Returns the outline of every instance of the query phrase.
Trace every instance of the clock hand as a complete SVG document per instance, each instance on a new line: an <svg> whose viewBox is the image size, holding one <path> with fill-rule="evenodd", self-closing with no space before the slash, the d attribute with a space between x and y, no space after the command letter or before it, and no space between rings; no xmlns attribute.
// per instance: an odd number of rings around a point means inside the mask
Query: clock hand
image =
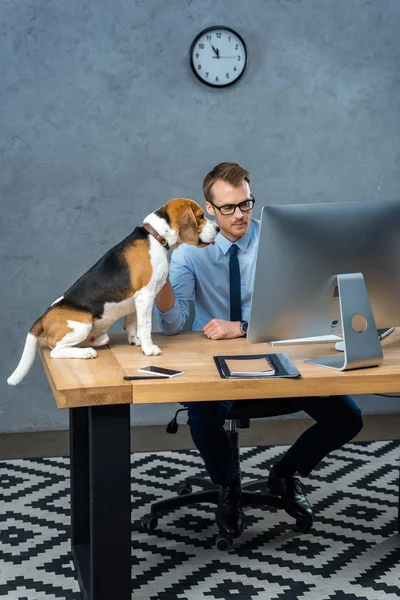
<svg viewBox="0 0 400 600"><path fill-rule="evenodd" d="M219 55L218 49L215 48L211 43L210 41L210 43L211 45L214 52L215 52L216 55L217 56L212 58L218 58L218 53Z"/></svg>
<svg viewBox="0 0 400 600"><path fill-rule="evenodd" d="M211 57L214 58L228 58L230 59L238 57L236 56L218 56L216 57Z"/></svg>

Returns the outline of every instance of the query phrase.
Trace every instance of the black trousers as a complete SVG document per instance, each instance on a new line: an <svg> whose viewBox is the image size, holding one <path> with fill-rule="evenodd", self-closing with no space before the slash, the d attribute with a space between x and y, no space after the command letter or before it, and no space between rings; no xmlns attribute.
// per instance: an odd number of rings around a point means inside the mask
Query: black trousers
<svg viewBox="0 0 400 600"><path fill-rule="evenodd" d="M354 401L348 396L332 396L328 397L312 397L298 398L298 408L310 415L316 421L298 439L289 449L283 459L286 465L304 476L309 475L318 463L332 451L339 448L356 436L363 426L361 411ZM211 479L215 483L222 486L228 486L235 477L236 469L229 438L224 427L224 423L236 401L224 401L220 402L197 402L188 404L188 422L193 440L201 455Z"/></svg>

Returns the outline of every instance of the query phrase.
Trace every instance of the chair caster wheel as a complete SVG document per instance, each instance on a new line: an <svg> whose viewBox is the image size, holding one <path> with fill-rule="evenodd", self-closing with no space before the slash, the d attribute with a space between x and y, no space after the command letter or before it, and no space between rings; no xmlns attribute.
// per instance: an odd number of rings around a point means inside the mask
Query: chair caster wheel
<svg viewBox="0 0 400 600"><path fill-rule="evenodd" d="M296 531L303 533L307 533L311 528L313 524L313 520L311 519L297 519L296 522Z"/></svg>
<svg viewBox="0 0 400 600"><path fill-rule="evenodd" d="M232 548L233 542L232 538L230 538L224 535L220 534L221 535L218 535L215 541L215 546L218 550L226 552Z"/></svg>
<svg viewBox="0 0 400 600"><path fill-rule="evenodd" d="M158 518L150 513L144 515L141 520L141 524L144 529L152 531L155 530L158 524Z"/></svg>
<svg viewBox="0 0 400 600"><path fill-rule="evenodd" d="M183 483L179 485L177 489L177 494L180 496L187 495L191 493L192 493L192 486L189 484Z"/></svg>

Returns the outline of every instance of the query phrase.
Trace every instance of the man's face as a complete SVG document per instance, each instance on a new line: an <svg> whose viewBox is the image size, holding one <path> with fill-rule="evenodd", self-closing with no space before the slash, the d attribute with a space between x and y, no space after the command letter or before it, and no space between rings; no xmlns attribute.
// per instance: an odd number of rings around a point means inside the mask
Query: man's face
<svg viewBox="0 0 400 600"><path fill-rule="evenodd" d="M218 226L220 226L222 234L231 241L235 241L242 237L247 231L250 225L252 217L252 210L243 212L237 207L232 215L223 215L217 207L221 207L227 205L237 205L246 200L251 198L250 188L248 182L244 181L237 188L219 178L213 185L211 189L213 196L212 204L206 201L206 206L207 212L215 217Z"/></svg>

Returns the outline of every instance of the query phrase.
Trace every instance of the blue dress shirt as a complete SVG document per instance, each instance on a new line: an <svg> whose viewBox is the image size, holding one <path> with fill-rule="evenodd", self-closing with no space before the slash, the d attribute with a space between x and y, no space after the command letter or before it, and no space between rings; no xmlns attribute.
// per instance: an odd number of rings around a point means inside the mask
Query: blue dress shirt
<svg viewBox="0 0 400 600"><path fill-rule="evenodd" d="M213 318L225 320L230 320L229 252L232 242L219 233L216 239L215 245L210 245L204 248L199 248L185 244L173 251L171 258L169 276L176 298L174 306L166 312L162 312L156 307L162 330L166 335L178 334L182 329L189 316L191 302L194 302L195 314L192 330L199 331ZM252 219L247 233L236 242L239 249L238 254L241 278L241 291L242 319L248 321L260 228L260 221Z"/></svg>

